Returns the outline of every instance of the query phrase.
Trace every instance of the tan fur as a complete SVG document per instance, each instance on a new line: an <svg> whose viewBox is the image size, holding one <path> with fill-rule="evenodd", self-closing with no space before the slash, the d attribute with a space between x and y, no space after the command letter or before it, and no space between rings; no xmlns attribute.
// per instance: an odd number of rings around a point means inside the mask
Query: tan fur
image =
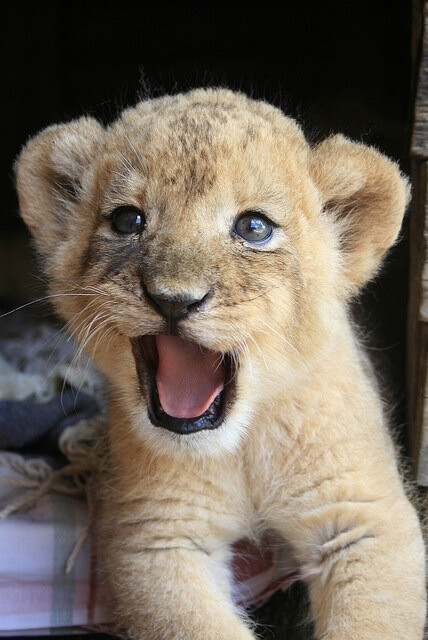
<svg viewBox="0 0 428 640"><path fill-rule="evenodd" d="M421 640L425 613L424 552L418 519L404 492L374 376L348 320L347 302L377 270L384 254L397 237L408 195L408 185L395 164L372 148L335 136L311 149L297 124L273 107L224 90L198 90L191 93L144 102L127 111L106 131L89 117L48 129L28 142L16 165L21 211L43 255L55 306L84 348L91 352L111 384L110 426L100 486L102 556L116 599L116 617L133 638L152 640L250 640L254 634L232 604L229 563L231 543L245 536L257 540L265 530L274 530L290 543L309 591L317 638L324 640ZM147 283L168 295L187 292L198 298L211 286L215 294L203 310L181 321L181 335L215 351L232 352L239 361L236 403L219 429L182 436L151 426L138 385L129 337L165 331L164 320L143 300L140 275ZM279 224L268 244L250 248L229 232L238 213L259 208ZM117 205L135 205L146 211L147 225L141 239L114 240L107 216Z"/></svg>

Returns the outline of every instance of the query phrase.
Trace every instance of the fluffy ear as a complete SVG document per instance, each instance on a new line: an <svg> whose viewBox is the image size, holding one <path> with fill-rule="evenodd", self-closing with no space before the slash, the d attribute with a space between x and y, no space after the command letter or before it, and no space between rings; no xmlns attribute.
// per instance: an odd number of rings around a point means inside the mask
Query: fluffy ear
<svg viewBox="0 0 428 640"><path fill-rule="evenodd" d="M66 124L50 126L30 140L23 149L15 164L16 179L20 210L22 216L31 231L42 254L48 256L63 236L66 220L73 206L79 201L84 185L84 179L86 171L95 157L97 150L102 142L104 130L98 122L91 118L84 117Z"/></svg>
<svg viewBox="0 0 428 640"><path fill-rule="evenodd" d="M398 169L397 165L371 147L352 142L341 135L335 135L312 149L310 156L310 168L312 177L321 194L324 211L335 219L340 237L344 272L348 291L352 296L375 274L386 251L396 240L410 193L408 182Z"/></svg>

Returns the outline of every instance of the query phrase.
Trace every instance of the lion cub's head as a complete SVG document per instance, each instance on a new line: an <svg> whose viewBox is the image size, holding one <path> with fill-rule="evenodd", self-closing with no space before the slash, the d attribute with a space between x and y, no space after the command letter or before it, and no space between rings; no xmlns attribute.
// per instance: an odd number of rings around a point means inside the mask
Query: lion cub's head
<svg viewBox="0 0 428 640"><path fill-rule="evenodd" d="M373 149L336 136L311 149L297 124L273 107L225 90L201 90L145 102L125 111L107 130L90 117L49 128L28 142L17 162L17 180L21 212L36 240L49 280L55 306L83 347L89 350L110 379L114 402L119 403L129 424L158 449L183 447L210 453L233 449L256 411L265 411L288 388L303 381L343 327L346 301L374 274L384 253L397 237L407 196L406 183L394 164Z"/></svg>

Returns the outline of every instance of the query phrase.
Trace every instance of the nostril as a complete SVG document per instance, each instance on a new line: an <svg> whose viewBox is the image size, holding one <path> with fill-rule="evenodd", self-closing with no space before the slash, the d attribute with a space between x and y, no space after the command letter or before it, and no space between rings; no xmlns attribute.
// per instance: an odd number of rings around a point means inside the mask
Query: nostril
<svg viewBox="0 0 428 640"><path fill-rule="evenodd" d="M153 291L149 291L145 286L144 289L147 297L156 310L162 314L167 319L177 321L184 317L193 311L197 311L211 296L211 291L209 291L201 298L196 298L186 293L182 293L170 296Z"/></svg>
<svg viewBox="0 0 428 640"><path fill-rule="evenodd" d="M211 288L203 297L195 301L190 305L188 310L198 310L207 302L211 299L213 294L213 290Z"/></svg>

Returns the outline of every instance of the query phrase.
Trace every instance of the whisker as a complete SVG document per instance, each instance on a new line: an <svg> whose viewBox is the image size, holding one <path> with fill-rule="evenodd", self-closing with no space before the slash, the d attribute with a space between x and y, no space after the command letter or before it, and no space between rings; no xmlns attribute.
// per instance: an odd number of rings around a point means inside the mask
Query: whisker
<svg viewBox="0 0 428 640"><path fill-rule="evenodd" d="M261 318L259 318L259 322L260 322L264 325L275 335L282 341L284 345L291 349L294 353L300 356L301 356L300 352L298 351L296 347L289 342L285 337L276 330L268 323ZM263 332L262 330L259 331Z"/></svg>
<svg viewBox="0 0 428 640"><path fill-rule="evenodd" d="M269 371L269 367L268 367L266 359L259 345L255 339L250 333L248 336L248 338L252 340L252 341L255 345L263 361L266 371Z"/></svg>
<svg viewBox="0 0 428 640"><path fill-rule="evenodd" d="M79 293L66 293L50 294L21 305L11 310L0 315L0 319L1 319L30 306L40 302L44 302L49 300L53 298L68 297L84 297L93 296L93 293Z"/></svg>

